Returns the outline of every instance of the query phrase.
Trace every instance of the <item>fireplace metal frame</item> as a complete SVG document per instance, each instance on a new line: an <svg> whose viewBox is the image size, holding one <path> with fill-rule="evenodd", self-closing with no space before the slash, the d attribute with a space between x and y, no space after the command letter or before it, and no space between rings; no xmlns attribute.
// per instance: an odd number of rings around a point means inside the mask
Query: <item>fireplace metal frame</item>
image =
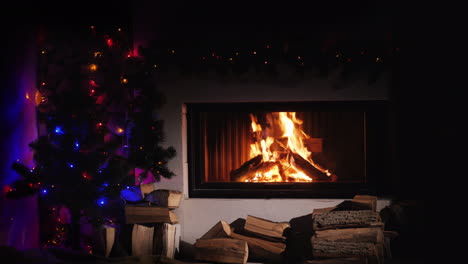
<svg viewBox="0 0 468 264"><path fill-rule="evenodd" d="M390 169L389 115L389 102L379 100L373 100L369 101L324 101L290 102L215 103L186 103L187 130L188 176L189 198L260 198L264 199L273 198L340 198L344 199L351 198L356 194L384 195L389 193ZM202 136L199 113L205 111L230 111L240 109L244 111L361 111L365 112L365 166L367 183L340 183L326 182L304 183L256 183L226 182L208 183L203 181L204 170L203 165L203 157Z"/></svg>

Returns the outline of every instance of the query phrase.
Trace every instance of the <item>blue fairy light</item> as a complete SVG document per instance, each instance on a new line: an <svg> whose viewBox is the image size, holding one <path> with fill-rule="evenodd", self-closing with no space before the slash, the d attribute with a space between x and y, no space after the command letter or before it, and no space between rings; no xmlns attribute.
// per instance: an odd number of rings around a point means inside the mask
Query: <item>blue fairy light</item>
<svg viewBox="0 0 468 264"><path fill-rule="evenodd" d="M106 199L104 198L100 198L99 200L98 198L97 204L100 206L102 206L106 204Z"/></svg>
<svg viewBox="0 0 468 264"><path fill-rule="evenodd" d="M56 126L54 132L59 135L63 135L65 133L62 127L60 126Z"/></svg>
<svg viewBox="0 0 468 264"><path fill-rule="evenodd" d="M45 195L48 193L48 190L46 189L42 189L41 192L44 196Z"/></svg>
<svg viewBox="0 0 468 264"><path fill-rule="evenodd" d="M70 163L68 164L69 168L74 168L74 164Z"/></svg>

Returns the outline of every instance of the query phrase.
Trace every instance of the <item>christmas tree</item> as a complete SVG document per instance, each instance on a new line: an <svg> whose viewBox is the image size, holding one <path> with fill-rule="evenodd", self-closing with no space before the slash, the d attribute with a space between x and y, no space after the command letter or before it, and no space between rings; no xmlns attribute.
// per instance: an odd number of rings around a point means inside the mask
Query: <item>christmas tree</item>
<svg viewBox="0 0 468 264"><path fill-rule="evenodd" d="M168 161L175 156L175 149L171 147L166 148L161 145L164 140L163 129L163 121L158 118L157 111L164 102L164 98L155 85L155 73L153 64L142 56L134 56L131 38L123 28L106 29L90 26L55 35L45 40L39 52L37 90L35 96L39 136L30 146L34 156L35 167L30 168L17 161L11 167L23 177L11 185L6 196L13 199L38 193L41 203L50 206L54 212L62 208L68 208L70 215L70 246L76 249L81 248L79 238L79 220L84 217L95 225L108 224L117 225L123 223L123 200L120 196L121 191L149 177L154 177L154 181L158 181L161 177L170 178L175 175L167 168ZM60 225L56 230L54 237L45 237L41 240L45 245L62 246L66 230ZM64 222L58 215L57 222ZM141 172L135 175L136 168Z"/></svg>

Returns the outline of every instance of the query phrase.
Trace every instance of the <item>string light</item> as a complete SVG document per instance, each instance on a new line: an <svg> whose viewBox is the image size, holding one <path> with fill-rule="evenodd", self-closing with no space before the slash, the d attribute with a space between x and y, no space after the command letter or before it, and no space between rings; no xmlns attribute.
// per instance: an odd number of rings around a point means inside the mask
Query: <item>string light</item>
<svg viewBox="0 0 468 264"><path fill-rule="evenodd" d="M62 127L58 126L56 126L54 130L55 133L59 135L63 135L65 133Z"/></svg>
<svg viewBox="0 0 468 264"><path fill-rule="evenodd" d="M113 45L113 40L111 38L107 38L106 41L106 45L107 43L108 47L112 47Z"/></svg>
<svg viewBox="0 0 468 264"><path fill-rule="evenodd" d="M89 70L92 71L97 71L98 67L96 64L90 64L89 66Z"/></svg>

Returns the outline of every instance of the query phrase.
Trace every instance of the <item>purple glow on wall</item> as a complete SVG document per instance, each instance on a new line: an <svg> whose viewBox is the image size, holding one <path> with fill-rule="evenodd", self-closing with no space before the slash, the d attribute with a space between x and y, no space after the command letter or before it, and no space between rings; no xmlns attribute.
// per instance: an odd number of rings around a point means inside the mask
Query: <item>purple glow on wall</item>
<svg viewBox="0 0 468 264"><path fill-rule="evenodd" d="M5 190L9 184L20 177L16 172L11 169L11 164L18 159L24 164L33 167L33 156L28 144L37 138L35 103L34 95L36 90L36 29L24 27L18 29L8 42L12 47L8 49L10 51L6 59L8 65L5 88L2 92L2 122L3 131L1 139L2 143L2 164L0 180L1 189ZM0 201L1 225L0 230L0 245L8 245L20 249L39 247L38 226L38 209L36 196L15 200L7 200L3 192Z"/></svg>

